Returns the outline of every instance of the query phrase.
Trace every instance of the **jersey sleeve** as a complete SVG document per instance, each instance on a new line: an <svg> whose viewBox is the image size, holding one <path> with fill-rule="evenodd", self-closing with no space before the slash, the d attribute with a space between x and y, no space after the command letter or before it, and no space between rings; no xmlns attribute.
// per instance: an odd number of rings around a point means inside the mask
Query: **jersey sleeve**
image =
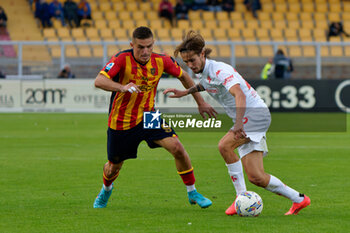
<svg viewBox="0 0 350 233"><path fill-rule="evenodd" d="M181 77L183 72L181 68L174 58L173 58L169 56L165 56L163 57L164 67L164 71L169 74L173 76L178 78Z"/></svg>
<svg viewBox="0 0 350 233"><path fill-rule="evenodd" d="M234 71L230 71L226 69L222 69L218 68L216 71L216 76L218 79L227 90L228 90L233 86L237 84L240 84L239 79Z"/></svg>
<svg viewBox="0 0 350 233"><path fill-rule="evenodd" d="M100 74L101 74L107 77L107 78L112 79L118 74L120 70L123 65L123 61L122 56L118 55L120 56L116 55L118 56L113 56L108 63L104 66L100 72Z"/></svg>

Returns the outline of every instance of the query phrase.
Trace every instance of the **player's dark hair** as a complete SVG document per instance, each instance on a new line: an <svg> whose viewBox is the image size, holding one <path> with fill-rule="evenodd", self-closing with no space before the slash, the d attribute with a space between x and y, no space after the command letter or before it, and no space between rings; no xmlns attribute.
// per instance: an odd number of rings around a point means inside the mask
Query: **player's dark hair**
<svg viewBox="0 0 350 233"><path fill-rule="evenodd" d="M135 39L144 39L153 38L153 34L150 28L142 26L137 28L133 31L133 33L132 38Z"/></svg>
<svg viewBox="0 0 350 233"><path fill-rule="evenodd" d="M204 48L205 57L208 58L210 53L211 53L212 49L208 48L205 48L205 41L203 37L198 33L192 30L190 30L186 35L184 38L182 43L176 47L175 51L174 52L175 57L177 57L179 53L193 51L194 53L199 55L203 50Z"/></svg>

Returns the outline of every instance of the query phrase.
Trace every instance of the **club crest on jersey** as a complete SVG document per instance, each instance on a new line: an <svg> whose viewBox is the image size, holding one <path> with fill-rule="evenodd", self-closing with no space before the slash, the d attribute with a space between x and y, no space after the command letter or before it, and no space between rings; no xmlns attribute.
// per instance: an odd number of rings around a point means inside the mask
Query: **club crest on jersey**
<svg viewBox="0 0 350 233"><path fill-rule="evenodd" d="M109 71L114 65L114 63L110 63L106 66L105 70Z"/></svg>
<svg viewBox="0 0 350 233"><path fill-rule="evenodd" d="M155 75L156 69L155 68L151 68L150 71L152 75Z"/></svg>

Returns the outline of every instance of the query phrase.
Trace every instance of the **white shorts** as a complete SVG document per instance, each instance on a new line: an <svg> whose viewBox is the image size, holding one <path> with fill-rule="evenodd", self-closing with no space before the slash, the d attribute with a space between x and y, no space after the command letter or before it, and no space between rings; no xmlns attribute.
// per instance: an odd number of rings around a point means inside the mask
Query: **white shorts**
<svg viewBox="0 0 350 233"><path fill-rule="evenodd" d="M242 158L246 155L254 151L261 151L263 152L263 156L266 156L268 152L268 150L265 136L263 136L260 141L260 142L251 141L247 143L242 145L237 148L240 158Z"/></svg>

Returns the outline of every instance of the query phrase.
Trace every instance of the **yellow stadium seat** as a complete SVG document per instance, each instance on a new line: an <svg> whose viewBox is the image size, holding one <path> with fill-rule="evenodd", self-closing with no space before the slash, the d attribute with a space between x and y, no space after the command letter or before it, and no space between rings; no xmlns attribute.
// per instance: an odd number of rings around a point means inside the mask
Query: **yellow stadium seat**
<svg viewBox="0 0 350 233"><path fill-rule="evenodd" d="M242 30L242 35L245 41L251 41L257 39L255 38L255 34L254 31L256 30L249 28L245 28L247 29Z"/></svg>
<svg viewBox="0 0 350 233"><path fill-rule="evenodd" d="M288 46L289 52L289 56L292 57L299 57L303 56L302 50L300 46L296 45L291 45L293 46Z"/></svg>
<svg viewBox="0 0 350 233"><path fill-rule="evenodd" d="M53 28L44 28L43 31L43 35L45 39L54 38L56 38L57 37L56 32L57 31Z"/></svg>
<svg viewBox="0 0 350 233"><path fill-rule="evenodd" d="M343 12L350 12L350 2L347 2L343 1Z"/></svg>
<svg viewBox="0 0 350 233"><path fill-rule="evenodd" d="M94 28L86 28L85 31L85 33L87 37L90 41L100 39L100 38L99 34L98 29Z"/></svg>
<svg viewBox="0 0 350 233"><path fill-rule="evenodd" d="M202 19L206 21L209 20L213 20L215 19L215 15L214 12L209 11L206 11L202 12Z"/></svg>
<svg viewBox="0 0 350 233"><path fill-rule="evenodd" d="M242 45L236 45L235 48L235 56L238 57L246 57L247 55L245 47Z"/></svg>
<svg viewBox="0 0 350 233"><path fill-rule="evenodd" d="M98 10L98 6L96 2L92 2L90 1L89 3L91 11L91 12L96 11ZM64 3L62 3L62 8L64 5Z"/></svg>
<svg viewBox="0 0 350 233"><path fill-rule="evenodd" d="M66 28L59 28L58 30L57 28L57 32L58 38L59 36L61 40L64 39L71 39L70 33L68 29Z"/></svg>
<svg viewBox="0 0 350 233"><path fill-rule="evenodd" d="M163 28L162 20L158 18L159 19L149 20L149 24L150 28L154 29Z"/></svg>
<svg viewBox="0 0 350 233"><path fill-rule="evenodd" d="M275 12L274 5L273 3L269 2L265 3L263 5L263 10L264 12L268 12L272 13Z"/></svg>
<svg viewBox="0 0 350 233"><path fill-rule="evenodd" d="M275 4L275 8L276 12L287 12L287 4L285 3L278 3L280 4Z"/></svg>
<svg viewBox="0 0 350 233"><path fill-rule="evenodd" d="M259 28L255 30L256 32L257 39L260 41L269 41L270 39L269 34L269 30L264 28Z"/></svg>
<svg viewBox="0 0 350 233"><path fill-rule="evenodd" d="M178 20L177 22L177 26L178 28L188 30L190 28L190 24L188 20Z"/></svg>
<svg viewBox="0 0 350 233"><path fill-rule="evenodd" d="M89 46L83 45L85 46L78 46L79 54L80 57L90 57L92 56L91 49Z"/></svg>
<svg viewBox="0 0 350 233"><path fill-rule="evenodd" d="M272 14L272 19L275 21L281 21L285 19L284 16L284 14L280 12L276 12Z"/></svg>
<svg viewBox="0 0 350 233"><path fill-rule="evenodd" d="M227 12L223 11L220 11L216 13L216 19L220 21L224 20L228 20L229 18L229 16Z"/></svg>
<svg viewBox="0 0 350 233"><path fill-rule="evenodd" d="M267 12L261 11L263 12L259 12L259 20L262 21L267 20L271 20L271 17L269 12Z"/></svg>
<svg viewBox="0 0 350 233"><path fill-rule="evenodd" d="M113 30L111 29L106 29L108 28L101 30L100 29L100 34L104 41L105 40L114 40Z"/></svg>
<svg viewBox="0 0 350 233"><path fill-rule="evenodd" d="M76 46L67 46L65 51L65 55L70 58L75 58L79 57L78 54L78 52L76 48L74 47Z"/></svg>
<svg viewBox="0 0 350 233"><path fill-rule="evenodd" d="M130 12L135 11L139 9L138 2L134 1L127 1L125 2L126 10Z"/></svg>
<svg viewBox="0 0 350 233"><path fill-rule="evenodd" d="M327 3L317 3L319 4L315 4L316 8L316 12L322 13L326 13L328 12L328 8Z"/></svg>
<svg viewBox="0 0 350 233"><path fill-rule="evenodd" d="M188 16L189 20L200 20L201 18L201 11L189 11Z"/></svg>
<svg viewBox="0 0 350 233"><path fill-rule="evenodd" d="M135 27L135 23L134 20L124 20L123 23L122 27L126 29L134 28Z"/></svg>
<svg viewBox="0 0 350 233"><path fill-rule="evenodd" d="M157 12L153 11L146 11L145 14L145 18L148 20L159 20L159 16L158 16Z"/></svg>
<svg viewBox="0 0 350 233"><path fill-rule="evenodd" d="M263 57L273 57L274 55L273 47L270 45L260 45L260 50L262 58Z"/></svg>
<svg viewBox="0 0 350 233"><path fill-rule="evenodd" d="M315 29L313 29L313 35L314 41L316 41L321 42L326 41L326 30L317 28Z"/></svg>
<svg viewBox="0 0 350 233"><path fill-rule="evenodd" d="M325 56L326 57L330 56L330 54L329 47L327 46L321 46L321 52L320 50L321 56Z"/></svg>
<svg viewBox="0 0 350 233"><path fill-rule="evenodd" d="M112 11L106 11L105 14L105 19L109 21L113 20L117 20L117 16L116 12Z"/></svg>
<svg viewBox="0 0 350 233"><path fill-rule="evenodd" d="M170 56L174 56L173 55L175 49L175 45L162 45L161 48L161 53L166 54Z"/></svg>
<svg viewBox="0 0 350 233"><path fill-rule="evenodd" d="M181 41L183 38L184 34L184 30L179 28L174 28L170 29L170 34L172 39L176 41Z"/></svg>
<svg viewBox="0 0 350 233"><path fill-rule="evenodd" d="M298 15L298 13L294 12L287 12L289 13L285 13L286 20L289 21L294 21L299 20Z"/></svg>
<svg viewBox="0 0 350 233"><path fill-rule="evenodd" d="M84 32L82 28L75 28L71 29L71 31L72 37L76 40L86 39L85 36Z"/></svg>
<svg viewBox="0 0 350 233"><path fill-rule="evenodd" d="M219 28L214 30L213 31L213 35L214 33L215 40L219 40L224 41L228 40L227 34L227 30L223 28Z"/></svg>
<svg viewBox="0 0 350 233"><path fill-rule="evenodd" d="M243 20L242 13L240 12L234 11L236 12L231 12L230 17L231 20L235 21L239 20Z"/></svg>
<svg viewBox="0 0 350 233"><path fill-rule="evenodd" d="M203 36L203 39L204 37L206 41L213 41L214 39L212 32L212 30L208 28L201 28L203 29L199 29L199 33Z"/></svg>
<svg viewBox="0 0 350 233"><path fill-rule="evenodd" d="M121 20L110 20L109 23L109 28L113 29L117 28L121 28L122 26L121 22L119 21Z"/></svg>
<svg viewBox="0 0 350 233"><path fill-rule="evenodd" d="M205 27L205 25L203 23L204 21L200 19L196 20L192 20L191 23L191 28L195 30L197 30Z"/></svg>
<svg viewBox="0 0 350 233"><path fill-rule="evenodd" d="M303 9L303 12L307 12L312 13L315 11L314 6L314 4L312 3L303 3L302 5Z"/></svg>
<svg viewBox="0 0 350 233"><path fill-rule="evenodd" d="M219 45L217 46L218 52L218 56L223 57L231 57L231 49L229 45Z"/></svg>
<svg viewBox="0 0 350 233"><path fill-rule="evenodd" d="M128 34L128 30L126 29L120 28L118 29L114 29L114 34L117 39L117 40L124 41L128 41L130 38Z"/></svg>
<svg viewBox="0 0 350 233"><path fill-rule="evenodd" d="M218 24L219 28L230 29L232 28L232 25L230 20L221 20L217 22L219 23Z"/></svg>
<svg viewBox="0 0 350 233"><path fill-rule="evenodd" d="M241 36L240 31L239 29L232 29L227 31L229 41L230 40L237 41L237 40L241 40Z"/></svg>
<svg viewBox="0 0 350 233"><path fill-rule="evenodd" d="M135 27L146 26L147 27L148 26L148 22L145 20L135 20L134 23L135 23Z"/></svg>
<svg viewBox="0 0 350 233"><path fill-rule="evenodd" d="M317 12L315 13L314 14L314 20L316 21L320 21L321 20L322 21L327 20L326 14L325 13Z"/></svg>
<svg viewBox="0 0 350 233"><path fill-rule="evenodd" d="M333 3L329 5L330 9L329 8L330 12L337 13L338 13L342 12L342 8L340 3Z"/></svg>
<svg viewBox="0 0 350 233"><path fill-rule="evenodd" d="M124 3L118 2L114 2L112 5L112 9L116 12L120 12L125 10L125 8Z"/></svg>
<svg viewBox="0 0 350 233"><path fill-rule="evenodd" d="M211 50L211 52L209 56L215 58L215 57L219 57L219 52L217 46L213 45L210 45L209 47Z"/></svg>
<svg viewBox="0 0 350 233"><path fill-rule="evenodd" d="M301 27L305 29L313 29L314 28L314 24L312 20L308 21L302 21L302 23Z"/></svg>
<svg viewBox="0 0 350 233"><path fill-rule="evenodd" d="M205 21L205 27L208 28L213 29L217 29L218 28L217 21L215 20L207 20L209 21Z"/></svg>
<svg viewBox="0 0 350 233"><path fill-rule="evenodd" d="M350 14L346 13L342 13L342 20L344 23L343 27L344 26L348 25L346 23L347 20L349 23L350 19Z"/></svg>
<svg viewBox="0 0 350 233"><path fill-rule="evenodd" d="M101 46L93 46L92 49L92 56L95 57L103 57L103 47Z"/></svg>
<svg viewBox="0 0 350 233"><path fill-rule="evenodd" d="M258 46L256 45L248 45L246 46L247 56L254 57L259 57L260 55L260 51Z"/></svg>
<svg viewBox="0 0 350 233"><path fill-rule="evenodd" d="M102 20L95 20L94 23L95 27L99 29L102 29L107 28L107 24L105 20L101 19Z"/></svg>
<svg viewBox="0 0 350 233"><path fill-rule="evenodd" d="M145 20L145 16L144 11L133 11L132 14L132 18L135 20Z"/></svg>
<svg viewBox="0 0 350 233"><path fill-rule="evenodd" d="M341 37L337 36L339 37L330 37L330 42L341 42Z"/></svg>
<svg viewBox="0 0 350 233"><path fill-rule="evenodd" d="M299 17L302 22L305 21L311 21L313 20L312 13L308 12L300 12L299 15Z"/></svg>
<svg viewBox="0 0 350 233"><path fill-rule="evenodd" d="M298 3L290 3L289 6L289 11L293 13L299 13L301 11L300 4Z"/></svg>
<svg viewBox="0 0 350 233"><path fill-rule="evenodd" d="M303 46L303 56L306 57L315 57L316 55L316 51L314 46Z"/></svg>
<svg viewBox="0 0 350 233"><path fill-rule="evenodd" d="M299 20L290 20L292 21L288 21L288 28L295 29L301 28L300 27L300 25Z"/></svg>
<svg viewBox="0 0 350 233"><path fill-rule="evenodd" d="M120 11L122 12L118 12L118 18L121 20L131 20L131 16L129 11Z"/></svg>
<svg viewBox="0 0 350 233"><path fill-rule="evenodd" d="M312 41L312 37L311 30L309 29L301 28L303 29L299 29L298 32L300 40L301 41Z"/></svg>
<svg viewBox="0 0 350 233"><path fill-rule="evenodd" d="M317 20L319 21L315 21L315 28L324 29L328 29L329 25L328 26L328 21L326 20Z"/></svg>
<svg viewBox="0 0 350 233"><path fill-rule="evenodd" d="M103 12L101 11L95 11L91 12L91 15L92 19L97 20L104 19Z"/></svg>
<svg viewBox="0 0 350 233"><path fill-rule="evenodd" d="M279 21L274 21L274 28L282 30L280 29L283 29L287 28L287 26L285 20L281 20Z"/></svg>
<svg viewBox="0 0 350 233"><path fill-rule="evenodd" d="M271 37L273 41L283 41L284 39L283 35L282 30L278 29L271 29L270 32Z"/></svg>
<svg viewBox="0 0 350 233"><path fill-rule="evenodd" d="M246 28L246 26L244 20L235 20L237 21L233 21L233 28L236 29L242 29Z"/></svg>
<svg viewBox="0 0 350 233"><path fill-rule="evenodd" d="M287 41L298 41L297 30L295 29L287 28L289 29L284 29L284 34L286 42Z"/></svg>
<svg viewBox="0 0 350 233"><path fill-rule="evenodd" d="M265 21L260 21L260 27L263 28L268 29L273 28L273 24L271 20L263 20Z"/></svg>
<svg viewBox="0 0 350 233"><path fill-rule="evenodd" d="M99 7L100 10L103 11L110 11L112 8L111 4L108 2L100 2Z"/></svg>
<svg viewBox="0 0 350 233"><path fill-rule="evenodd" d="M348 57L350 57L350 47L349 46L345 46L344 51L344 55Z"/></svg>
<svg viewBox="0 0 350 233"><path fill-rule="evenodd" d="M246 22L247 28L249 28L256 29L260 27L259 24L260 23L256 20L252 21L248 21Z"/></svg>
<svg viewBox="0 0 350 233"><path fill-rule="evenodd" d="M110 57L111 57L117 54L117 53L121 51L119 47L115 45L108 45L107 48L107 56Z"/></svg>
<svg viewBox="0 0 350 233"><path fill-rule="evenodd" d="M337 22L341 21L340 13L331 12L329 13L328 14L328 21L331 22Z"/></svg>
<svg viewBox="0 0 350 233"><path fill-rule="evenodd" d="M150 11L151 11L152 7L151 9L151 5L150 2L141 2L139 6L139 9L145 12Z"/></svg>
<svg viewBox="0 0 350 233"><path fill-rule="evenodd" d="M162 29L156 29L154 30L158 40L163 41L161 40L168 41L170 40L169 30L167 29L166 29L160 28Z"/></svg>

